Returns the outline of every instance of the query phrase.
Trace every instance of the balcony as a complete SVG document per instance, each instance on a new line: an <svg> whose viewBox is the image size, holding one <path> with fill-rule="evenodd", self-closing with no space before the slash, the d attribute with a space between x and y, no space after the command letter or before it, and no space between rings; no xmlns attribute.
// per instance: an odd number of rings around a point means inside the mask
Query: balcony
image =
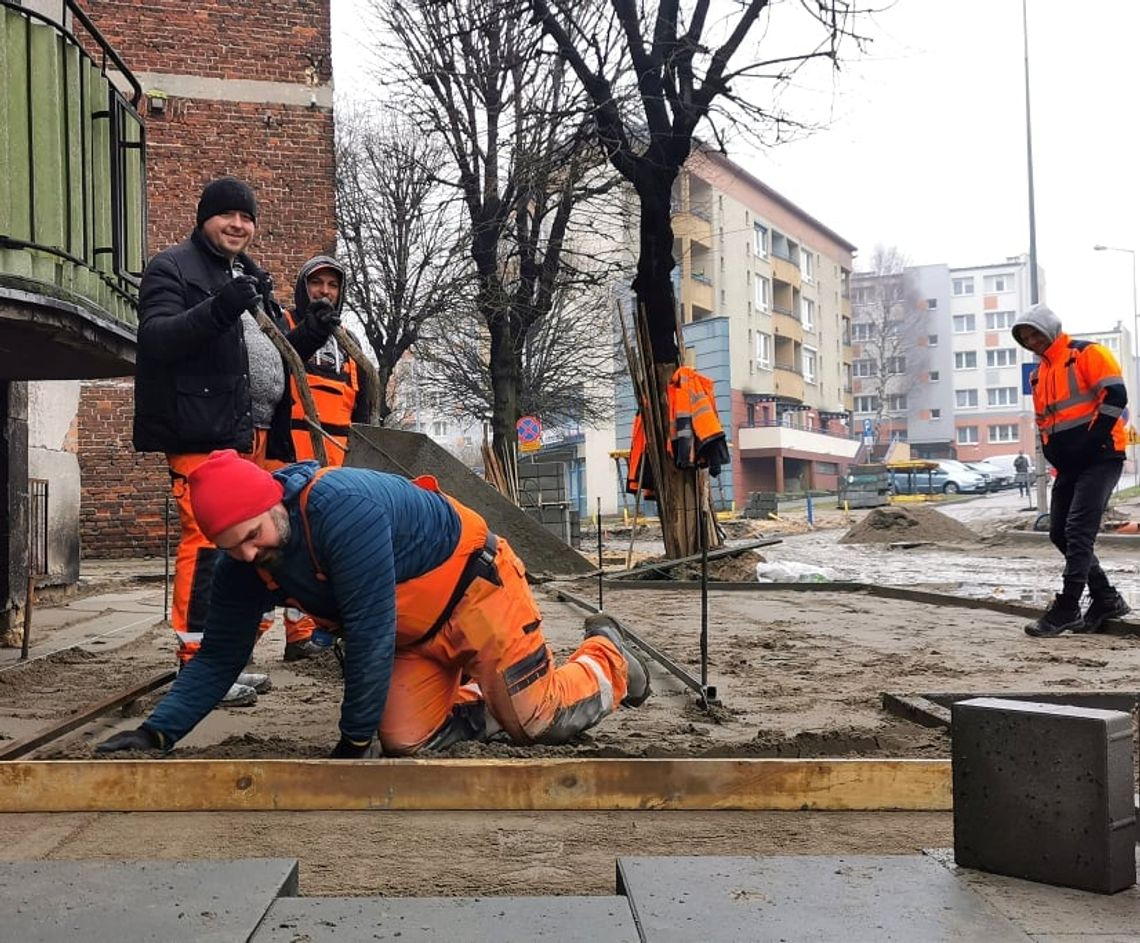
<svg viewBox="0 0 1140 943"><path fill-rule="evenodd" d="M755 453L771 454L777 452L798 452L801 457L824 461L849 460L854 458L860 447L860 440L816 430L807 430L776 424L759 426L740 426L737 431L737 443L741 454L746 457L763 457Z"/></svg>
<svg viewBox="0 0 1140 943"><path fill-rule="evenodd" d="M702 274L694 274L691 278L681 279L681 300L684 307L694 309L692 316L695 319L712 313L714 309L714 292L711 280ZM701 314L697 313L696 309L701 309Z"/></svg>
<svg viewBox="0 0 1140 943"><path fill-rule="evenodd" d="M82 32L82 36L33 9L0 4L0 35L9 53L0 60L8 107L0 110L0 139L6 142L4 173L0 177L0 347L15 353L0 358L0 371L6 379L74 379L131 374L133 370L138 281L146 258L145 135L137 109L142 93L141 86L74 0L56 4ZM129 85L129 99L119 90Z"/></svg>
<svg viewBox="0 0 1140 943"><path fill-rule="evenodd" d="M671 222L675 238L680 239L689 239L693 242L708 249L712 248L712 234L711 223L703 211L695 206L686 211L674 211Z"/></svg>
<svg viewBox="0 0 1140 943"><path fill-rule="evenodd" d="M773 278L787 283L797 290L801 287L801 274L798 266L790 260L782 257L773 250L770 258Z"/></svg>
<svg viewBox="0 0 1140 943"><path fill-rule="evenodd" d="M783 397L800 401L804 400L805 386L800 369L792 364L778 360L774 363L774 392Z"/></svg>
<svg viewBox="0 0 1140 943"><path fill-rule="evenodd" d="M781 338L786 338L798 344L803 343L803 326L799 319L791 313L790 309L777 305L772 305L773 317L773 332Z"/></svg>

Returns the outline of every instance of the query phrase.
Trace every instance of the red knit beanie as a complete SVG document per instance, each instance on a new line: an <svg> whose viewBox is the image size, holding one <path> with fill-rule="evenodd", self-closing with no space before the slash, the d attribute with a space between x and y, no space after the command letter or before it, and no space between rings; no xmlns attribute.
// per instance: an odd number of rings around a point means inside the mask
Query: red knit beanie
<svg viewBox="0 0 1140 943"><path fill-rule="evenodd" d="M227 529L261 514L282 501L284 488L272 475L252 462L242 458L232 449L213 451L207 460L189 473L190 499L194 515L203 534L212 541Z"/></svg>

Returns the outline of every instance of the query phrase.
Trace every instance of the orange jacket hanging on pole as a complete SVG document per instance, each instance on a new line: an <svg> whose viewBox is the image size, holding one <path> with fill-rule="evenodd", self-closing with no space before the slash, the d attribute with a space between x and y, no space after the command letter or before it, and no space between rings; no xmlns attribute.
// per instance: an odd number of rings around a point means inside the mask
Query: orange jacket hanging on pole
<svg viewBox="0 0 1140 943"><path fill-rule="evenodd" d="M646 438L640 410L634 418L627 472L626 492L635 495L639 493L644 500L655 500L655 492L651 467L646 458Z"/></svg>
<svg viewBox="0 0 1140 943"><path fill-rule="evenodd" d="M666 390L669 412L669 433L667 446L678 468L708 467L713 476L719 475L721 466L728 463L729 458L725 434L716 410L713 381L690 367L682 366L675 371Z"/></svg>

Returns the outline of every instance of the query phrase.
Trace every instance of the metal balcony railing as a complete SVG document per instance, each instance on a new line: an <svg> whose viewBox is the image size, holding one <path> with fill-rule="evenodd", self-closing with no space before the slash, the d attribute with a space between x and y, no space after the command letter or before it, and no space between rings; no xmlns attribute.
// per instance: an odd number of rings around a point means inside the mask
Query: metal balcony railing
<svg viewBox="0 0 1140 943"><path fill-rule="evenodd" d="M11 0L0 0L0 39L6 43L6 55L0 59L8 107L0 112L0 138L7 141L7 163L0 181L0 276L12 278L24 289L63 297L74 296L127 326L137 325L137 288L146 257L145 134L137 109L143 93L139 83L75 0L60 0L62 16L82 28L82 36L47 16Z"/></svg>

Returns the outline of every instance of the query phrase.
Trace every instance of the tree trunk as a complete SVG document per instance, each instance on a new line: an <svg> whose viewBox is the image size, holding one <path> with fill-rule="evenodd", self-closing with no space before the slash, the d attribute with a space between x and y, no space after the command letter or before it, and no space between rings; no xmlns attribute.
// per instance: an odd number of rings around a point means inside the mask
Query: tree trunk
<svg viewBox="0 0 1140 943"><path fill-rule="evenodd" d="M642 363L652 364L652 377L647 377L657 407L642 418L646 424L653 420L658 432L656 437L649 436L648 447L652 449L656 438L658 459L655 464L657 501L666 555L675 558L699 553L699 526L698 473L696 469L678 469L663 447L668 435L667 384L680 362L678 339L680 317L677 310L672 277L674 267L671 204L672 185L676 174L659 171L642 176L635 184L641 203L640 242L637 274L633 284L644 329L636 333Z"/></svg>
<svg viewBox="0 0 1140 943"><path fill-rule="evenodd" d="M490 328L490 368L493 404L492 413L492 447L509 478L513 481L516 459L516 450L518 410L518 393L515 366L514 346L510 337L506 318L490 316L486 318Z"/></svg>

